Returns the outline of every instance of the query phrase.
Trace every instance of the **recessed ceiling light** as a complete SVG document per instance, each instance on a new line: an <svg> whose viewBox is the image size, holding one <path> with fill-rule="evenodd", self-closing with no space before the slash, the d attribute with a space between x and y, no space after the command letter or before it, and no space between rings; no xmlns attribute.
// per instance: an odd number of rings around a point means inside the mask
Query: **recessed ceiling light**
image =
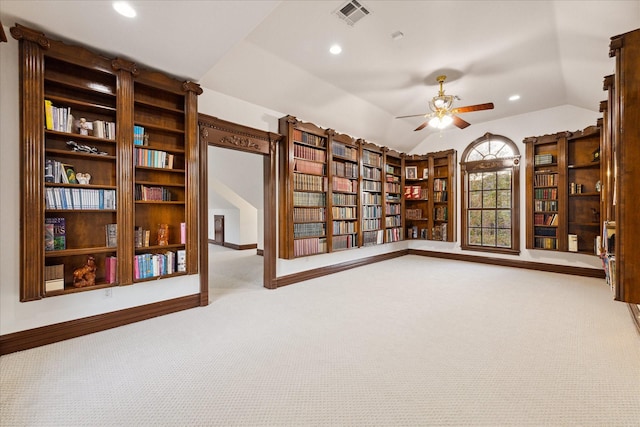
<svg viewBox="0 0 640 427"><path fill-rule="evenodd" d="M340 45L335 44L331 46L329 50L331 54L337 55L341 53L342 51L342 49Z"/></svg>
<svg viewBox="0 0 640 427"><path fill-rule="evenodd" d="M508 98L511 101L515 101L520 99L520 95L516 95L518 94L514 95L513 95Z"/></svg>
<svg viewBox="0 0 640 427"><path fill-rule="evenodd" d="M117 1L113 3L113 8L120 14L126 17L131 18L135 17L136 16L136 12L131 5L130 6L127 2L121 1Z"/></svg>

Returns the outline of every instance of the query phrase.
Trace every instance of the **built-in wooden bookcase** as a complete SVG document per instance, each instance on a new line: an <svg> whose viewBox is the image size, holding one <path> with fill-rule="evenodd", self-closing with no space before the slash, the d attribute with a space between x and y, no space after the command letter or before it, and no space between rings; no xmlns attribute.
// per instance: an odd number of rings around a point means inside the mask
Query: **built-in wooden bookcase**
<svg viewBox="0 0 640 427"><path fill-rule="evenodd" d="M396 151L384 148L384 169L383 173L384 189L384 197L385 241L387 243L403 240L404 236L403 216L402 214L404 210L402 181L403 155Z"/></svg>
<svg viewBox="0 0 640 427"><path fill-rule="evenodd" d="M431 208L429 204L430 201L431 187L429 179L430 174L429 155L411 155L405 157L405 166L403 193L404 193L406 239L428 239L431 226Z"/></svg>
<svg viewBox="0 0 640 427"><path fill-rule="evenodd" d="M591 254L595 253L596 238L600 233L602 226L600 220L600 198L601 194L600 149L601 134L599 126L592 126L580 132L573 133L567 140L567 176L568 192L567 215L567 232L569 236L575 236L574 246L568 249L575 249L579 252Z"/></svg>
<svg viewBox="0 0 640 427"><path fill-rule="evenodd" d="M594 254L596 237L600 226L600 192L601 186L600 157L600 127L592 126L581 131L571 132L562 132L536 137L525 138L527 165L527 248L589 253Z"/></svg>
<svg viewBox="0 0 640 427"><path fill-rule="evenodd" d="M408 239L425 239L443 241L456 241L455 220L455 172L456 150L448 150L442 152L405 156L404 190L406 235Z"/></svg>
<svg viewBox="0 0 640 427"><path fill-rule="evenodd" d="M169 247L153 248L155 252L171 248L183 250L186 260L183 274L197 273L198 251L197 218L197 94L202 93L198 85L174 80L160 73L140 69L132 62L104 57L84 48L49 39L42 33L17 25L11 29L12 36L20 42L21 130L22 221L21 226L21 301L111 286L132 284L134 280L134 222L143 221L150 229L158 224L169 224ZM176 166L181 172L169 176L155 171L141 172L134 165L134 120L147 125L150 130L150 144L178 155ZM170 188L177 203L156 202L146 204L136 201L134 184ZM73 271L86 265L95 279L75 284ZM180 232L180 223L185 223L184 239ZM116 259L116 269L106 269ZM56 280L49 280L52 269ZM52 238L51 233L59 234L58 239Z"/></svg>
<svg viewBox="0 0 640 427"><path fill-rule="evenodd" d="M327 253L329 248L327 234L330 215L327 211L329 207L328 174L327 162L331 160L328 152L330 131L318 127L312 124L302 122L291 116L287 116L280 119L279 125L280 133L286 136L286 142L280 145L280 241L279 250L281 258L291 259L296 257Z"/></svg>
<svg viewBox="0 0 640 427"><path fill-rule="evenodd" d="M605 78L605 88L608 92L608 106L604 121L605 125L603 151L604 170L610 174L607 181L603 181L606 189L604 220L615 221L608 230L603 226L603 243L606 238L606 233L615 233L615 238L611 240L613 248L609 247L610 255L614 263L613 269L607 271L615 299L630 303L634 317L638 320L638 304L640 304L640 264L637 257L640 252L640 224L637 205L640 195L638 164L640 164L640 77L637 71L640 66L640 29L611 37L609 56L615 58L615 73L612 78Z"/></svg>
<svg viewBox="0 0 640 427"><path fill-rule="evenodd" d="M358 196L359 192L359 145L355 139L347 135L331 132L330 158L331 160L329 172L330 188L331 195L330 200L331 204L330 215L332 229L330 246L332 252L359 247L359 214L360 209Z"/></svg>
<svg viewBox="0 0 640 427"><path fill-rule="evenodd" d="M442 241L455 241L456 237L455 216L456 218L455 205L455 193L456 177L455 173L456 167L456 154L454 149L430 154L430 165L431 169L430 178L432 181L433 196L431 197L432 205L432 216L433 220L432 225L430 239Z"/></svg>
<svg viewBox="0 0 640 427"><path fill-rule="evenodd" d="M361 193L362 213L362 239L361 246L370 246L384 243L383 193L383 153L382 148L374 144L360 140L361 151L362 169L361 175L362 177Z"/></svg>

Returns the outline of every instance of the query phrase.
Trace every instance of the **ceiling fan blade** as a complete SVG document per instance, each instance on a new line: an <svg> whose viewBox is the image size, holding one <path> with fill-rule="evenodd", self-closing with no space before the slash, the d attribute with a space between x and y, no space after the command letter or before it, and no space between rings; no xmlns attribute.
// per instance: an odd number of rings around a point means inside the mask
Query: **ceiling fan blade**
<svg viewBox="0 0 640 427"><path fill-rule="evenodd" d="M480 104L468 106L460 107L452 109L451 113L456 114L470 112L485 110L489 110L494 108L494 104L492 103L483 103L485 104Z"/></svg>
<svg viewBox="0 0 640 427"><path fill-rule="evenodd" d="M426 121L424 122L419 126L415 129L414 130L414 131L418 131L421 130L427 126L428 122L429 121Z"/></svg>
<svg viewBox="0 0 640 427"><path fill-rule="evenodd" d="M462 119L457 116L453 115L453 124L458 127L458 128L463 129L469 126L471 124Z"/></svg>
<svg viewBox="0 0 640 427"><path fill-rule="evenodd" d="M425 114L410 115L395 117L396 119L405 118L417 117L422 116L420 117L426 116L427 113L423 113Z"/></svg>

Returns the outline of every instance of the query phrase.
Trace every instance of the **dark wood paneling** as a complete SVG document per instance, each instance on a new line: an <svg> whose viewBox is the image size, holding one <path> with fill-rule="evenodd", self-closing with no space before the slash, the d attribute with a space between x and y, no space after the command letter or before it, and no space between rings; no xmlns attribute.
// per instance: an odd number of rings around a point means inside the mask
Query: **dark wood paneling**
<svg viewBox="0 0 640 427"><path fill-rule="evenodd" d="M516 260L468 255L464 254L439 252L413 249L409 249L407 254L438 258L487 264L508 267L520 268L534 270L574 275L578 276L599 278L604 279L604 271L596 268L590 268L567 266L553 264L539 263Z"/></svg>
<svg viewBox="0 0 640 427"><path fill-rule="evenodd" d="M98 315L50 325L0 336L0 355L3 355L86 335L167 314L200 306L200 295L196 294L179 298Z"/></svg>

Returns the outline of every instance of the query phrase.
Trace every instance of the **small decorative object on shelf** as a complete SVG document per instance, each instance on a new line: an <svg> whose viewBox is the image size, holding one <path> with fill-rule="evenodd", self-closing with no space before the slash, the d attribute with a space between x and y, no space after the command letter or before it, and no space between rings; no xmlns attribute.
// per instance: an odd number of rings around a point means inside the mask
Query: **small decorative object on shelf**
<svg viewBox="0 0 640 427"><path fill-rule="evenodd" d="M417 167L415 166L408 166L405 168L406 174L406 179L417 179ZM428 170L427 173L428 175Z"/></svg>
<svg viewBox="0 0 640 427"><path fill-rule="evenodd" d="M79 184L87 185L89 184L91 179L91 175L88 173L83 173L80 172L76 173L76 178Z"/></svg>
<svg viewBox="0 0 640 427"><path fill-rule="evenodd" d="M161 246L167 246L169 243L169 228L168 224L159 224L158 227L157 233L158 245Z"/></svg>
<svg viewBox="0 0 640 427"><path fill-rule="evenodd" d="M92 254L87 257L87 263L83 266L75 269L73 274L75 287L84 287L91 286L95 285L96 267L95 258Z"/></svg>
<svg viewBox="0 0 640 427"><path fill-rule="evenodd" d="M99 150L95 147L87 146L89 145L79 144L71 140L66 142L66 143L73 151L91 153L89 154L106 155L109 153L107 153Z"/></svg>
<svg viewBox="0 0 640 427"><path fill-rule="evenodd" d="M78 133L81 135L89 135L89 130L93 129L92 123L88 122L87 122L86 118L80 118L76 124L76 126L78 129Z"/></svg>

